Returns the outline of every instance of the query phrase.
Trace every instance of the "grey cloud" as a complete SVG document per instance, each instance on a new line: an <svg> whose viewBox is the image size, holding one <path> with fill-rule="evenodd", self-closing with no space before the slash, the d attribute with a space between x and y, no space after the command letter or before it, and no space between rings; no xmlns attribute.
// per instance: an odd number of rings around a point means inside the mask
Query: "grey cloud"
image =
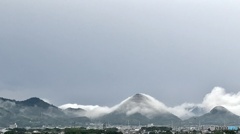
<svg viewBox="0 0 240 134"><path fill-rule="evenodd" d="M152 95L156 98L170 105L174 105L186 102L198 103L211 88L218 85L233 91L238 91L239 85L239 69L240 65L238 61L239 53L239 40L240 23L239 16L239 1L202 1L198 0L168 1L129 1L125 0L117 1L74 1L55 1L32 1L28 0L20 1L0 1L0 59L1 63L0 72L0 84L1 96L15 98L12 92L21 93L20 99L31 96L39 96L50 100L59 105L68 102L86 104L97 104L112 105L128 96L139 92L143 92Z"/></svg>

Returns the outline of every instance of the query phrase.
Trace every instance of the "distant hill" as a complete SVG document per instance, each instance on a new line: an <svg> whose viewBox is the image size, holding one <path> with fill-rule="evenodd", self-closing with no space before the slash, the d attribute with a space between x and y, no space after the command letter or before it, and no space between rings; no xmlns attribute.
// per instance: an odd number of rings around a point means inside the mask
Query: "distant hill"
<svg viewBox="0 0 240 134"><path fill-rule="evenodd" d="M23 127L27 126L31 126L54 125L67 125L71 124L73 120L75 120L74 123L77 124L84 124L84 121L89 122L89 119L85 117L82 117L83 120L79 120L79 118L74 119L73 117L66 114L63 110L40 99L36 97L35 97L22 101L20 101L12 100L4 98L0 98L0 126L2 127L6 127L10 124L12 124L17 123L18 125Z"/></svg>
<svg viewBox="0 0 240 134"><path fill-rule="evenodd" d="M199 124L199 123L203 124L220 125L238 125L240 122L240 117L229 111L229 110L222 106L215 106L210 112L198 117L193 117L185 121L185 123L194 124Z"/></svg>

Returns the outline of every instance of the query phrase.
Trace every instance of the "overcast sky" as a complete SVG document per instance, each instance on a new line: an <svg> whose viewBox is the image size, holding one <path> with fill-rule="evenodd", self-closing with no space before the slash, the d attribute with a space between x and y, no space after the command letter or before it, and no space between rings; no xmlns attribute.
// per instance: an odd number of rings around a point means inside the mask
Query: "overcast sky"
<svg viewBox="0 0 240 134"><path fill-rule="evenodd" d="M240 88L240 7L240 0L108 0L9 0L0 0L0 96L20 100L34 96L49 100L52 104L59 105L67 103L89 104L93 105L97 104L111 106L136 93L145 93L150 95L170 106L178 105L185 102L201 102L204 96L216 86L224 87L227 92L238 92Z"/></svg>

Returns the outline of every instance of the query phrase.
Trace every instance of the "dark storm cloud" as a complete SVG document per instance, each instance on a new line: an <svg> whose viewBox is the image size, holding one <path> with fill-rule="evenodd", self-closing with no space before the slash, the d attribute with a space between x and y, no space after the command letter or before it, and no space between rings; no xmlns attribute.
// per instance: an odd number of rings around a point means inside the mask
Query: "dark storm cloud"
<svg viewBox="0 0 240 134"><path fill-rule="evenodd" d="M204 95L210 91L214 86L221 86L231 91L239 90L240 64L238 59L240 47L238 44L240 40L238 36L240 34L239 1L194 1L190 0L176 1L91 1L87 0L79 1L33 1L29 0L19 1L8 1L0 1L0 59L1 63L0 76L0 90L1 96L21 99L33 96L38 96L49 100L56 104L62 104L68 102L77 102L83 104L93 104L112 105L133 94L140 92L146 93L170 105L175 105L186 101L200 102ZM21 93L19 97L14 93Z"/></svg>

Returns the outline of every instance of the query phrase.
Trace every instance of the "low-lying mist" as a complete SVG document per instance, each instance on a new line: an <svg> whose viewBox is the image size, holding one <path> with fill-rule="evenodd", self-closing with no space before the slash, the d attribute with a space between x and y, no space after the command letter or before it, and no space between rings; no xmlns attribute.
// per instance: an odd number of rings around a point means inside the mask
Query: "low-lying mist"
<svg viewBox="0 0 240 134"><path fill-rule="evenodd" d="M132 108L129 108L129 106L123 110L127 115L132 114L133 114L140 111L145 111L142 114L144 115L148 113L151 114L156 113L157 109L159 112L163 111L167 111L174 114L180 118L183 119L187 119L194 116L199 116L210 111L210 110L216 106L223 106L232 112L238 115L240 115L240 92L236 93L227 93L224 88L218 87L214 87L211 92L205 95L202 102L197 104L188 102L182 104L177 106L172 107L168 107L161 102L148 95L143 94L150 100L147 102L140 102L139 104L135 103L133 103ZM61 106L58 107L62 109L73 108L80 108L85 110L84 115L82 112L80 116L85 116L91 118L96 118L112 112L119 108L124 109L121 106L128 101L131 97L130 97L118 104L112 107L93 105L88 105L70 104L65 104ZM148 110L141 110L141 109L144 105L140 104L145 103L148 104L153 108L148 108Z"/></svg>

